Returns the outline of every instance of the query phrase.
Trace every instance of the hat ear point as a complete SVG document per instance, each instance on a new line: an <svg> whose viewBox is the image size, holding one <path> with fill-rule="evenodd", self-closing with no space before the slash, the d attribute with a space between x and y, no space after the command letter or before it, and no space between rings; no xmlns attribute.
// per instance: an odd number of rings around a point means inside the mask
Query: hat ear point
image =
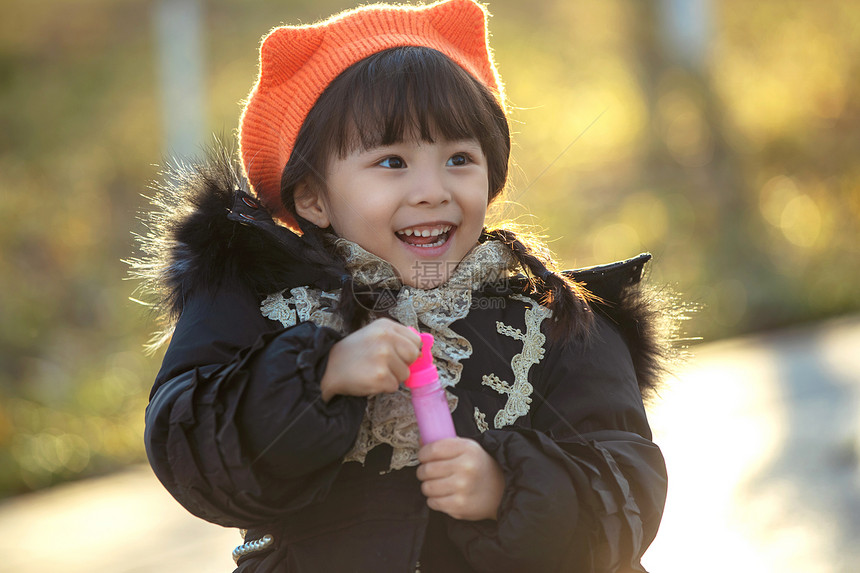
<svg viewBox="0 0 860 573"><path fill-rule="evenodd" d="M270 85L279 83L292 76L305 65L310 58L319 48L323 40L324 32L316 27L295 27L283 26L274 29L263 39L260 49L260 76L264 84Z"/></svg>
<svg viewBox="0 0 860 573"><path fill-rule="evenodd" d="M465 52L472 55L478 55L486 52L487 40L487 24L488 12L484 7L473 0L451 0L433 6L429 11L429 16L434 28L449 41ZM452 19L451 12L458 14L456 20Z"/></svg>
<svg viewBox="0 0 860 573"><path fill-rule="evenodd" d="M435 30L460 51L474 61L485 63L489 67L485 70L472 70L482 72L480 77L501 93L502 86L497 74L488 42L488 31L487 21L489 17L489 13L485 6L473 0L451 0L434 5L430 9L428 15ZM452 18L450 13L456 13L457 19Z"/></svg>
<svg viewBox="0 0 860 573"><path fill-rule="evenodd" d="M474 0L449 0L444 2L440 2L428 8L428 15L434 24L441 23L450 18L449 13L454 12L458 14L462 19L473 25L479 25L484 28L488 12L486 8Z"/></svg>

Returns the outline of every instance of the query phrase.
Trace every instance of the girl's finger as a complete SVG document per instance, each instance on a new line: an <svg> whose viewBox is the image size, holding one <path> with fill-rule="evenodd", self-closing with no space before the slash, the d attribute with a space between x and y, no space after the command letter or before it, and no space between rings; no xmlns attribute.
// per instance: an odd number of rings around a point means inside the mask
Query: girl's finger
<svg viewBox="0 0 860 573"><path fill-rule="evenodd" d="M385 391L388 393L393 393L399 390L401 380L393 373L392 373L389 378Z"/></svg>
<svg viewBox="0 0 860 573"><path fill-rule="evenodd" d="M421 343L421 339L420 334L418 330L412 327L407 327L407 336L409 340L415 344L420 348Z"/></svg>
<svg viewBox="0 0 860 573"><path fill-rule="evenodd" d="M422 481L440 479L445 478L454 474L456 470L456 466L453 462L446 460L441 460L419 465L417 475L418 479Z"/></svg>
<svg viewBox="0 0 860 573"><path fill-rule="evenodd" d="M467 439L456 437L454 438L445 438L424 446L418 451L418 458L421 463L425 463L438 460L447 460L455 458L463 453L468 446Z"/></svg>
<svg viewBox="0 0 860 573"><path fill-rule="evenodd" d="M461 493L462 485L458 479L454 475L440 479L434 479L422 482L421 487L421 492L428 498L438 498L450 496Z"/></svg>
<svg viewBox="0 0 860 573"><path fill-rule="evenodd" d="M434 510L445 513L456 519L462 519L470 517L466 513L468 509L459 495L451 495L447 496L427 498L427 506Z"/></svg>
<svg viewBox="0 0 860 573"><path fill-rule="evenodd" d="M394 341L394 350L397 355L407 366L413 363L421 355L421 349L420 336L417 340L413 339L414 333L405 328L405 331L401 332Z"/></svg>
<svg viewBox="0 0 860 573"><path fill-rule="evenodd" d="M391 373L397 379L398 383L406 381L410 376L410 372L409 365L401 361L397 360L390 364Z"/></svg>

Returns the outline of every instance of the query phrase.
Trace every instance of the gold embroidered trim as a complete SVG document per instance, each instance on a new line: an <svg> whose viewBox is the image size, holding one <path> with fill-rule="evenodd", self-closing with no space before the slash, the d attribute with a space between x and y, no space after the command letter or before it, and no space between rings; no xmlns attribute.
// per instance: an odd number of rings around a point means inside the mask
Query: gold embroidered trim
<svg viewBox="0 0 860 573"><path fill-rule="evenodd" d="M528 381L528 375L531 367L541 361L545 354L544 345L546 337L540 330L541 322L551 314L549 310L530 298L519 295L512 295L511 298L523 301L528 305L525 312L526 333L497 320L496 329L501 334L523 342L523 351L512 358L511 365L514 376L513 386L494 374L484 375L481 383L492 388L501 394L508 394L508 399L504 408L498 411L494 419L494 428L499 429L512 424L520 417L528 414L533 387Z"/></svg>
<svg viewBox="0 0 860 573"><path fill-rule="evenodd" d="M326 326L342 332L342 319L331 311L338 299L339 295L305 287L298 287L290 290L291 296L285 298L286 289L277 293L267 296L261 303L261 312L265 318L280 322L286 329L301 322L310 321L322 326Z"/></svg>
<svg viewBox="0 0 860 573"><path fill-rule="evenodd" d="M484 413L480 411L478 407L474 407L474 417L478 430L482 433L486 432L489 428Z"/></svg>
<svg viewBox="0 0 860 573"><path fill-rule="evenodd" d="M293 297L286 298L282 295L287 291L285 290L266 297L261 304L261 311L263 316L271 320L279 322L286 328L293 326L297 323L297 313L294 308L296 301Z"/></svg>
<svg viewBox="0 0 860 573"><path fill-rule="evenodd" d="M491 374L482 376L482 384L488 386L489 386L501 394L509 393L510 387L507 383L503 381L494 374Z"/></svg>

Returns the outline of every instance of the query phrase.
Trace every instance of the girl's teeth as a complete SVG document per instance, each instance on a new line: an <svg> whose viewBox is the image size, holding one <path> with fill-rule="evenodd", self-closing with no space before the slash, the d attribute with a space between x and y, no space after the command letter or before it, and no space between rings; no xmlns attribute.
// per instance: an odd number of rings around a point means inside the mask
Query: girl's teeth
<svg viewBox="0 0 860 573"><path fill-rule="evenodd" d="M416 247L425 248L429 248L441 246L445 241L444 239L440 239L430 244L425 244L415 245Z"/></svg>
<svg viewBox="0 0 860 573"><path fill-rule="evenodd" d="M437 236L447 232L451 229L451 225L446 225L441 228L418 230L410 229L406 229L398 232L398 234L402 234L407 236L411 236L413 235L423 237Z"/></svg>

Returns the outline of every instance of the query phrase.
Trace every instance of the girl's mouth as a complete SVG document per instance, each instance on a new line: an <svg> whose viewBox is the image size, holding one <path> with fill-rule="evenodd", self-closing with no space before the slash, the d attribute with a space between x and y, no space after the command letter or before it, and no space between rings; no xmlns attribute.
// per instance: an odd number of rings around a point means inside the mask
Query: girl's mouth
<svg viewBox="0 0 860 573"><path fill-rule="evenodd" d="M442 246L447 242L455 227L449 224L438 224L436 225L425 225L408 228L396 231L396 236L403 242L411 246L421 248L432 248Z"/></svg>

